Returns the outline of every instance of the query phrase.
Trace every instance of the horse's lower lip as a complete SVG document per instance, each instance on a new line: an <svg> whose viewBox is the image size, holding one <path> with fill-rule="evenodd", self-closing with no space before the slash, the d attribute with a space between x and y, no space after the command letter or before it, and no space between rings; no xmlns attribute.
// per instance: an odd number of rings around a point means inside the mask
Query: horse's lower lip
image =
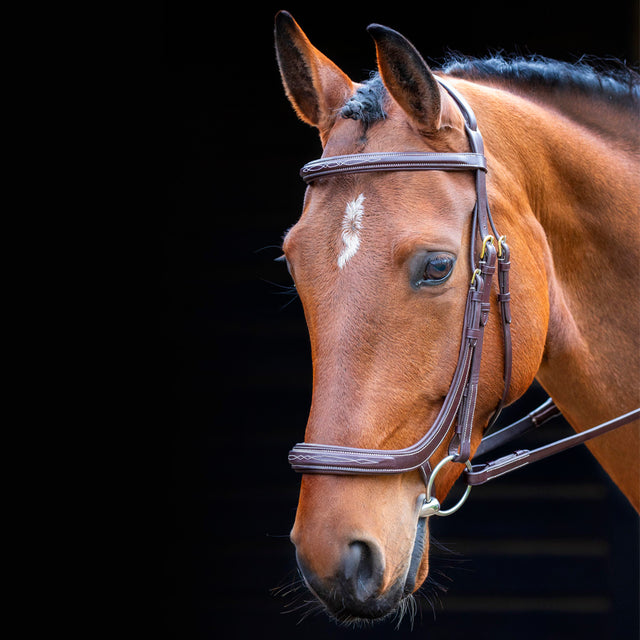
<svg viewBox="0 0 640 640"><path fill-rule="evenodd" d="M405 583L403 595L409 595L414 592L417 574L422 558L424 551L426 531L426 518L419 518L417 524L415 540Z"/></svg>
<svg viewBox="0 0 640 640"><path fill-rule="evenodd" d="M401 589L396 588L391 590L382 597L376 598L364 603L346 603L346 606L339 610L330 610L330 612L338 622L352 622L358 620L380 621L394 614L397 610L402 599L401 593Z"/></svg>

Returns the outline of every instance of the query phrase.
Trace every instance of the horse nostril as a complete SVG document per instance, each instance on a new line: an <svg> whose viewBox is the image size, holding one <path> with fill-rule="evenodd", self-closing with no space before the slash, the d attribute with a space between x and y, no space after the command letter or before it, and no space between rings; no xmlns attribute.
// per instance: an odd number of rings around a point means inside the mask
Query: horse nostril
<svg viewBox="0 0 640 640"><path fill-rule="evenodd" d="M363 541L355 541L350 543L344 556L342 570L346 589L356 601L364 602L376 594L379 590L383 579L384 569L382 554L378 549Z"/></svg>

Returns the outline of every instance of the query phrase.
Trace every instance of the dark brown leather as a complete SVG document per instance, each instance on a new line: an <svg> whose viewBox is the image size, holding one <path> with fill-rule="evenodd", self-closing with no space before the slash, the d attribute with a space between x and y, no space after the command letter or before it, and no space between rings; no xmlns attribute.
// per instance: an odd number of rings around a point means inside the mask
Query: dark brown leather
<svg viewBox="0 0 640 640"><path fill-rule="evenodd" d="M506 402L510 386L512 371L512 346L510 326L511 324L511 311L510 304L511 296L509 286L510 250L504 238L502 236L499 240L498 274L499 290L497 298L501 311L501 317L503 333L503 342L504 354L503 359L504 365L503 378L504 382L503 387L503 395L488 425L487 430L489 430L496 422Z"/></svg>
<svg viewBox="0 0 640 640"><path fill-rule="evenodd" d="M465 472L466 482L470 485L479 485L540 460L564 451L630 423L640 417L640 408L587 430L533 450L520 450L491 462L480 465L473 465L472 469Z"/></svg>
<svg viewBox="0 0 640 640"><path fill-rule="evenodd" d="M475 453L474 460L494 450L529 431L546 423L550 420L561 415L560 411L556 406L550 397L539 407L520 420L491 434L484 436L481 443Z"/></svg>
<svg viewBox="0 0 640 640"><path fill-rule="evenodd" d="M345 174L384 171L406 171L429 170L464 171L475 169L486 171L486 160L482 154L472 153L427 153L386 152L370 154L354 154L319 158L304 165L300 171L300 175L306 183L310 183L319 178Z"/></svg>

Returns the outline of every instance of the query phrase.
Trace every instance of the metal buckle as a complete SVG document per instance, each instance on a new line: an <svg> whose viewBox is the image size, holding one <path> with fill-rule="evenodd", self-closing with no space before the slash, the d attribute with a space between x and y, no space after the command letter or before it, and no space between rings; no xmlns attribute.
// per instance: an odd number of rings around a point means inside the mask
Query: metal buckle
<svg viewBox="0 0 640 640"><path fill-rule="evenodd" d="M435 496L431 495L433 484L436 476L440 469L448 462L452 461L456 456L450 455L441 460L431 473L428 481L425 499L420 511L419 517L429 517L434 515L441 516L447 516L452 514L459 510L467 499L473 486L468 485L461 499L452 507L445 510L441 509L441 505ZM466 460L465 465L469 471L473 470L470 462Z"/></svg>
<svg viewBox="0 0 640 640"><path fill-rule="evenodd" d="M489 243L494 244L494 239L492 235L487 235L483 240L482 248L480 258L481 260L484 259L487 244Z"/></svg>
<svg viewBox="0 0 640 640"><path fill-rule="evenodd" d="M503 243L506 244L506 235L501 235L498 241L498 245L497 249L498 257L501 258L502 256L502 249Z"/></svg>

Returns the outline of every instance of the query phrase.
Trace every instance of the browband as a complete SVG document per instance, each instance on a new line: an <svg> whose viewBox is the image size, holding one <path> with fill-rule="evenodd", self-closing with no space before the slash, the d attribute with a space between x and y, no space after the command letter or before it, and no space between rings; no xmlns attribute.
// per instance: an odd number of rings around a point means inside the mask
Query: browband
<svg viewBox="0 0 640 640"><path fill-rule="evenodd" d="M305 164L300 171L300 176L308 184L318 178L344 173L348 174L381 171L405 171L428 170L463 171L475 169L487 170L485 156L479 153L473 153L383 152L381 153L353 154L321 158Z"/></svg>

